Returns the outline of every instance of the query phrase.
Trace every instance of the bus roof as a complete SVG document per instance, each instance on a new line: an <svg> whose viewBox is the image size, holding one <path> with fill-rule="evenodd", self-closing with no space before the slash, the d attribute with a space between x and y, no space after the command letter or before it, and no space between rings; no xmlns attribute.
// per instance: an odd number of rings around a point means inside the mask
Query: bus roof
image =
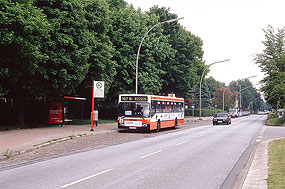
<svg viewBox="0 0 285 189"><path fill-rule="evenodd" d="M128 96L135 97L133 96L140 97L146 97L147 95L148 99L156 100L167 101L173 101L184 102L184 99L183 98L179 98L166 96L150 95L144 94L122 94L120 95L119 96L119 101L121 101L121 96Z"/></svg>

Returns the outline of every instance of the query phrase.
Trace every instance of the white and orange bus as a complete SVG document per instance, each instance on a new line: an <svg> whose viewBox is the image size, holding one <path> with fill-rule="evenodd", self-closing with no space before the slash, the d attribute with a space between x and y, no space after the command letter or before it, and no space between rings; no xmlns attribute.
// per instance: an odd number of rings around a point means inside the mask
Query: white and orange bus
<svg viewBox="0 0 285 189"><path fill-rule="evenodd" d="M132 130L144 129L149 131L154 130L158 131L162 128L172 127L177 128L177 126L184 123L184 98L179 98L167 96L146 95L140 94L119 94L118 117L118 129L127 129Z"/></svg>

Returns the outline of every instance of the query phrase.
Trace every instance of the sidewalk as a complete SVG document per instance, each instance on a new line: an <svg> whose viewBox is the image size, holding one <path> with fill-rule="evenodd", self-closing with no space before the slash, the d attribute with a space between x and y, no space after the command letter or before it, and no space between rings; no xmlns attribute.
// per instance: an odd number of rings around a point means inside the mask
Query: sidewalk
<svg viewBox="0 0 285 189"><path fill-rule="evenodd" d="M55 139L64 138L69 136L84 135L112 132L117 131L117 123L112 123L110 124L101 124L97 127L94 127L94 132L91 132L91 125L65 125L61 127L57 125L53 125L45 127L28 129L24 129L8 131L0 131L0 151L1 155L8 149L13 151L11 152L24 151L29 150L35 148L35 145L39 145L39 144L54 140Z"/></svg>
<svg viewBox="0 0 285 189"><path fill-rule="evenodd" d="M98 127L94 127L94 132L91 132L91 125L65 125L62 127L56 125L52 125L44 127L38 128L28 129L24 129L8 131L0 131L0 160L3 156L1 155L8 149L12 151L13 153L19 151L21 152L24 151L36 148L36 145L50 141L55 139L64 138L70 136L83 135L87 135L103 133L113 132L117 131L117 123L113 123L109 124L99 124ZM185 118L185 123L194 122L198 122L198 117L193 117L195 118L189 117L191 118ZM208 120L212 119L212 117L203 117L202 120Z"/></svg>

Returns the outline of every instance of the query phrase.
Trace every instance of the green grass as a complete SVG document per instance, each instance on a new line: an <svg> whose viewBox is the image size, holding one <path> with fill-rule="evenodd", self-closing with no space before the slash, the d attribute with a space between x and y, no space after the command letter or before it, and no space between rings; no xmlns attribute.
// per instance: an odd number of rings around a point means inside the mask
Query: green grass
<svg viewBox="0 0 285 189"><path fill-rule="evenodd" d="M281 140L277 140L270 142L269 147L269 159L268 164L269 168L268 173L268 181L267 179L268 187L269 189L282 188L282 189L285 188L285 139L279 139Z"/></svg>
<svg viewBox="0 0 285 189"><path fill-rule="evenodd" d="M285 126L285 121L284 123L282 118L271 118L273 119L268 119L266 123L266 125L273 126Z"/></svg>

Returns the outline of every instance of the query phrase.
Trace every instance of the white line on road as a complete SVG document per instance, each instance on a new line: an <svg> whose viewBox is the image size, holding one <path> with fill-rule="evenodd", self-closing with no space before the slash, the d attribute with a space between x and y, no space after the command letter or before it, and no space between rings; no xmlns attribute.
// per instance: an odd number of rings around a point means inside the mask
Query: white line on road
<svg viewBox="0 0 285 189"><path fill-rule="evenodd" d="M156 154L162 151L163 150L160 150L146 155L144 156L139 157L142 159L149 156Z"/></svg>
<svg viewBox="0 0 285 189"><path fill-rule="evenodd" d="M187 140L182 142L181 142L175 145L177 145L177 146L185 143L189 141Z"/></svg>
<svg viewBox="0 0 285 189"><path fill-rule="evenodd" d="M98 176L102 174L106 173L114 169L107 169L107 170L97 173L93 175L87 177L73 182L69 184L67 184L63 186L60 187L63 188L64 188L75 184L86 180L96 176Z"/></svg>

